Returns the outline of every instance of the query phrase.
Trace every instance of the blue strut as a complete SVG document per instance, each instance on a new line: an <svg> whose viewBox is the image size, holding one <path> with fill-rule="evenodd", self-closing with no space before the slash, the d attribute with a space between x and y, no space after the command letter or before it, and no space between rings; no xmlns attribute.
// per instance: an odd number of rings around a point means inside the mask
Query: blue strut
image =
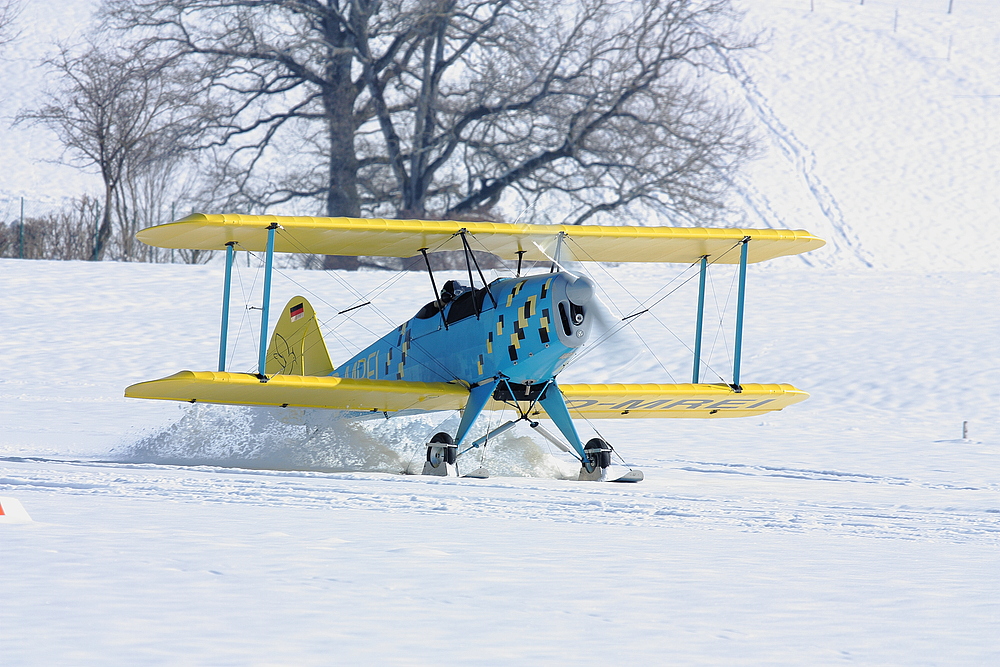
<svg viewBox="0 0 1000 667"><path fill-rule="evenodd" d="M701 352L703 333L703 319L708 255L704 255L700 261L700 276L695 344L694 351L693 377L692 382L695 384L699 383L699 376L701 360Z"/></svg>
<svg viewBox="0 0 1000 667"><path fill-rule="evenodd" d="M267 336L268 322L274 247L275 232L278 227L277 223L272 223L268 228L268 235L265 264L264 291L263 295L258 374L263 382L265 378Z"/></svg>
<svg viewBox="0 0 1000 667"><path fill-rule="evenodd" d="M740 371L745 295L746 273L748 253L748 244L751 237L745 237L742 242L741 251L737 310L735 350L734 361L733 386L738 391L740 391Z"/></svg>
<svg viewBox="0 0 1000 667"><path fill-rule="evenodd" d="M576 452L579 459L587 469L591 470L585 451L575 427L561 391L553 380L549 384L543 395L538 402L546 413Z"/></svg>
<svg viewBox="0 0 1000 667"><path fill-rule="evenodd" d="M471 389L469 399L462 413L462 417L454 441L456 446L460 446L463 442L468 434L474 422L479 416L492 396L498 382L494 382L477 386Z"/></svg>
<svg viewBox="0 0 1000 667"><path fill-rule="evenodd" d="M219 372L224 372L226 363L227 342L229 318L231 283L231 278L234 256L234 249L235 241L226 242L226 263L223 300L222 309L222 319L220 339L219 365L218 368Z"/></svg>

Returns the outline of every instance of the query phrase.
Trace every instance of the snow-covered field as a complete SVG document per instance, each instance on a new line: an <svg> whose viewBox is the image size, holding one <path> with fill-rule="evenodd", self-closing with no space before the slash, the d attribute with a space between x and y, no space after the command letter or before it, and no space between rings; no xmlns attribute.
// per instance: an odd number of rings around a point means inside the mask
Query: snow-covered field
<svg viewBox="0 0 1000 667"><path fill-rule="evenodd" d="M1000 128L998 8L993 2L955 0L955 14L945 16L946 0L902 3L807 0L754 0L748 20L773 30L769 51L739 61L750 78L743 88L774 148L739 189L760 225L804 227L829 239L829 247L808 256L751 268L742 378L749 382L789 382L812 393L809 401L759 420L594 422L646 480L635 486L566 481L574 465L518 429L487 451L488 480L431 479L401 474L442 416L339 425L317 435L274 412L125 400L124 386L179 370L215 368L221 274L220 267L0 261L0 332L4 345L0 395L0 496L17 498L35 521L0 525L0 665L251 664L818 664L983 665L1000 663L1000 463L1000 284L987 243L997 226ZM330 319L329 348L336 359L412 314L430 293L425 276L284 271L275 284L275 303L306 291L322 317ZM635 329L664 363L629 356L634 340L587 355L566 372L566 381L688 380L694 315L693 282L656 309L658 321L640 316ZM622 266L597 271L608 301L627 307L674 277L683 267ZM234 370L252 369L255 353L251 318L234 309ZM732 319L706 335L711 367L728 377ZM349 324L331 316L389 280L398 280ZM731 299L732 272L714 271L709 311ZM237 300L250 293L257 271L241 264Z"/></svg>
<svg viewBox="0 0 1000 667"><path fill-rule="evenodd" d="M1000 423L996 415L997 357L986 349L1000 329L997 276L979 273L915 274L797 269L752 272L744 378L792 382L814 393L810 401L762 420L605 422L595 424L647 477L639 486L585 483L554 479L573 467L519 430L489 451L490 480L441 480L399 474L435 425L429 419L382 423L306 445L300 426L250 433L246 415L226 408L126 401L122 386L185 368L213 368L219 268L2 261L6 374L0 382L0 493L19 498L36 523L0 526L3 558L0 652L15 664L312 664L574 662L821 664L849 659L872 664L986 664L1000 657L1000 585L996 577L1000 541ZM638 329L679 379L689 372L683 348L651 320ZM287 272L276 293L296 291L289 278L341 305L345 297L326 273ZM382 310L404 319L426 277L405 276ZM594 353L568 374L597 382L617 375ZM680 293L658 315L666 322L691 318L692 295ZM613 276L628 287L639 275L658 283L669 272L618 267ZM381 273L343 276L364 290L386 279ZM652 377L655 368L638 366L631 377ZM378 328L378 316L368 313L363 325Z"/></svg>

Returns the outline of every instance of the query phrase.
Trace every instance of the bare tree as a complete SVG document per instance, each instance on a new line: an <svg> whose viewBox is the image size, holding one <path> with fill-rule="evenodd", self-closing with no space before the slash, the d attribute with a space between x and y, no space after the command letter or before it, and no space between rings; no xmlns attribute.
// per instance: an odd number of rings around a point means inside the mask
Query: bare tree
<svg viewBox="0 0 1000 667"><path fill-rule="evenodd" d="M132 36L138 49L181 61L199 74L207 152L215 158L204 197L223 205L258 211L300 200L321 199L326 215L450 216L487 215L501 202L508 208L530 208L529 217L580 223L601 216L651 213L704 220L720 208L725 177L747 156L751 144L737 114L711 86L712 76L723 71L719 54L753 45L738 37L729 0L262 0L104 0L105 24Z"/></svg>
<svg viewBox="0 0 1000 667"><path fill-rule="evenodd" d="M698 82L698 71L720 69L718 52L752 45L734 35L735 15L728 0L436 0L107 0L105 14L119 28L143 33L145 49L154 45L197 63L215 99L233 98L226 112L212 120L219 160L212 182L223 185L213 193L223 204L262 209L299 198L323 197L326 215L360 215L362 211L396 215L448 215L491 208L507 194L528 202L554 198L563 217L576 222L638 202L662 210L702 216L720 205L719 186L746 153L749 143L736 114Z"/></svg>
<svg viewBox="0 0 1000 667"><path fill-rule="evenodd" d="M19 34L13 28L15 21L20 13L21 7L19 0L0 0L0 49L7 44L14 40Z"/></svg>
<svg viewBox="0 0 1000 667"><path fill-rule="evenodd" d="M183 58L200 68L208 98L227 102L215 106L216 114L205 118L215 140L208 144L219 157L214 182L229 185L231 193L216 191L215 196L258 209L301 198L323 198L327 215L361 215L357 175L361 162L355 147L357 132L370 113L363 98L364 82L358 71L359 41L365 41L365 50L373 60L366 67L377 72L391 64L394 53L406 43L423 18L419 3L397 0L106 0L104 15L110 24L137 35L144 48L154 48Z"/></svg>
<svg viewBox="0 0 1000 667"><path fill-rule="evenodd" d="M113 233L116 216L123 233L129 232L132 213L129 209L130 200L123 191L123 182L139 178L155 164L176 155L194 140L199 131L190 122L196 115L187 111L186 98L190 91L171 69L173 62L149 58L141 51L91 44L81 51L63 46L47 63L60 75L62 87L48 95L47 103L35 109L25 110L18 115L17 122L37 122L52 128L68 151L72 162L82 167L97 167L103 182L103 214L91 257L95 260L103 259ZM126 258L131 256L131 239L125 239Z"/></svg>
<svg viewBox="0 0 1000 667"><path fill-rule="evenodd" d="M24 219L23 230L20 221L0 224L0 257L20 257L23 248L23 257L29 259L83 260L91 258L95 235L100 221L100 203L88 196L73 200L62 208L38 217Z"/></svg>
<svg viewBox="0 0 1000 667"><path fill-rule="evenodd" d="M439 3L422 34L379 77L370 72L367 81L383 138L386 160L372 160L365 181L372 202L392 200L405 215L455 215L492 207L507 194L527 204L543 199L565 220L578 224L602 213L643 205L647 210L703 219L721 207L726 174L738 166L752 146L738 114L697 78L700 73L725 71L720 53L753 45L732 33L736 17L726 0L584 0L535 6L516 0L447 0Z"/></svg>

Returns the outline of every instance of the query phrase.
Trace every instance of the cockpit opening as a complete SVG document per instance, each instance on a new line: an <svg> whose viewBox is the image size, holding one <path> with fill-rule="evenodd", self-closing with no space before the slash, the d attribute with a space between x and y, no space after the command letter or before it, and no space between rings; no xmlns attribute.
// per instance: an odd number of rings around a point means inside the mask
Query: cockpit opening
<svg viewBox="0 0 1000 667"><path fill-rule="evenodd" d="M440 311L439 305L446 310L445 320L449 324L467 318L483 310L484 303L487 298L487 287L476 290L456 280L448 280L441 290L439 300L432 301L424 305L415 316L418 319L427 319L437 316Z"/></svg>

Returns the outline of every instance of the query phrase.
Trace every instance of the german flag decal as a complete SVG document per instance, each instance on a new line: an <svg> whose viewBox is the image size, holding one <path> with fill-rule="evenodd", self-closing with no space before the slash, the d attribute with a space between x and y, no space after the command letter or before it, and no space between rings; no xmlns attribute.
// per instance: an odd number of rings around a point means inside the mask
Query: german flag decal
<svg viewBox="0 0 1000 667"><path fill-rule="evenodd" d="M291 307L289 311L290 317L290 321L294 322L303 317L304 313L304 304L300 302L300 303Z"/></svg>

